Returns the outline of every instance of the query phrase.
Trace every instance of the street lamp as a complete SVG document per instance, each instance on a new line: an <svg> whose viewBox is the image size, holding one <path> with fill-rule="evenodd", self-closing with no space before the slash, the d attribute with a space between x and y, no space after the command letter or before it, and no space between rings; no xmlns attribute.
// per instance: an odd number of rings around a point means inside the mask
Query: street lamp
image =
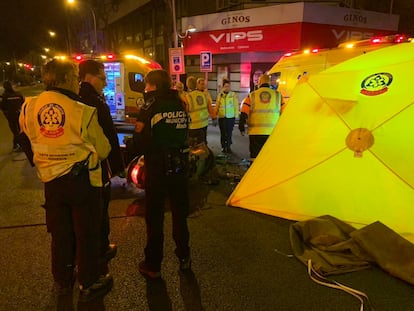
<svg viewBox="0 0 414 311"><path fill-rule="evenodd" d="M196 29L193 25L189 25L185 31L184 34L180 34L177 30L176 8L175 4L175 0L171 0L169 3L171 7L172 16L173 22L173 34L174 44L174 48L178 48L179 38L182 39L186 38L190 32L192 32L196 31ZM180 75L176 73L175 77L175 81L179 81L180 79Z"/></svg>
<svg viewBox="0 0 414 311"><path fill-rule="evenodd" d="M196 31L196 27L192 25L189 25L185 31L185 33L184 34L180 34L177 30L176 10L175 1L176 0L171 0L171 6L173 22L174 42L174 48L177 48L178 46L178 38L183 39L187 37L189 33L194 32Z"/></svg>
<svg viewBox="0 0 414 311"><path fill-rule="evenodd" d="M196 27L192 25L189 25L183 34L177 33L177 36L182 39L186 38L189 34L190 33L194 32L196 31Z"/></svg>
<svg viewBox="0 0 414 311"><path fill-rule="evenodd" d="M98 48L98 43L97 30L96 15L94 9L88 4L84 2L81 3L83 4L89 8L92 15L93 20L94 32L94 43L93 54ZM67 3L71 5L74 5L76 1L74 0L67 0Z"/></svg>

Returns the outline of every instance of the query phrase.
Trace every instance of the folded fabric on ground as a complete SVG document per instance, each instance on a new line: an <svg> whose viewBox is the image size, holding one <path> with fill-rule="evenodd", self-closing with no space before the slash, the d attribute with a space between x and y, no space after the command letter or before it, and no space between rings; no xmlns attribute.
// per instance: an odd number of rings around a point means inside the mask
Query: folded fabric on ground
<svg viewBox="0 0 414 311"><path fill-rule="evenodd" d="M382 223L378 221L350 233L351 238L358 243L359 246L366 251L381 268L392 275L401 279L411 284L414 284L414 244L413 244Z"/></svg>
<svg viewBox="0 0 414 311"><path fill-rule="evenodd" d="M414 285L414 245L380 222L375 222L358 230L338 219L328 215L319 217L294 223L290 228L290 236L292 249L296 257L307 266L311 259L313 269L324 276L361 270L369 267L374 263L392 275L408 282Z"/></svg>

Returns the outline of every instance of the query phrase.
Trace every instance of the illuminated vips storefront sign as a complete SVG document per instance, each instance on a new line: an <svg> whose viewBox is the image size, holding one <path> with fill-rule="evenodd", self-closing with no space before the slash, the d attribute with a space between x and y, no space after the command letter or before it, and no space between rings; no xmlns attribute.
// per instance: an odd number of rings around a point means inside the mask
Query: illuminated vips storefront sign
<svg viewBox="0 0 414 311"><path fill-rule="evenodd" d="M395 33L398 28L398 16L389 14L336 7L320 4L299 2L295 3L268 6L258 8L188 17L182 19L182 28L189 24L197 26L197 31L184 39L185 55L192 55L198 54L204 50L208 50L215 54L247 52L268 52L292 50L300 49L308 45L321 47L333 47L345 41L365 39L380 34Z"/></svg>

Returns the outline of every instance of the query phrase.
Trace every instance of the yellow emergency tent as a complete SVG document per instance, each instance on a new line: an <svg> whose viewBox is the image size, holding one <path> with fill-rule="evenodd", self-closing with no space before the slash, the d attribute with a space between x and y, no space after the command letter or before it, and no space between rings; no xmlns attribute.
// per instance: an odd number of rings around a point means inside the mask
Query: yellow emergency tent
<svg viewBox="0 0 414 311"><path fill-rule="evenodd" d="M414 239L414 43L403 43L362 55L337 65L300 82L295 89L283 115L259 155L229 198L226 204L293 220L303 220L328 214L347 222L358 228L378 220L410 240Z"/></svg>

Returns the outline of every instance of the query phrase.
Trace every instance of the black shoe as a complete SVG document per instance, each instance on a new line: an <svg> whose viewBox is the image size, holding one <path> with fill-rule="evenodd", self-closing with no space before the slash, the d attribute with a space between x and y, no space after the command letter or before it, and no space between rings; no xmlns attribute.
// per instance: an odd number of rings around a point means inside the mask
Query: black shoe
<svg viewBox="0 0 414 311"><path fill-rule="evenodd" d="M106 274L108 275L102 276L94 283L89 287L84 289L81 285L80 288L79 301L82 302L89 302L95 300L95 299L104 297L112 288L113 284L113 278L110 274Z"/></svg>
<svg viewBox="0 0 414 311"><path fill-rule="evenodd" d="M188 257L181 259L179 259L179 264L180 270L190 270L191 268L191 258L189 255Z"/></svg>
<svg viewBox="0 0 414 311"><path fill-rule="evenodd" d="M151 269L148 265L145 260L139 263L139 272L143 275L151 279L157 279L161 277L161 275L160 271L155 271Z"/></svg>
<svg viewBox="0 0 414 311"><path fill-rule="evenodd" d="M109 243L108 248L104 255L105 260L108 262L116 256L117 252L117 245L115 244L110 244Z"/></svg>

